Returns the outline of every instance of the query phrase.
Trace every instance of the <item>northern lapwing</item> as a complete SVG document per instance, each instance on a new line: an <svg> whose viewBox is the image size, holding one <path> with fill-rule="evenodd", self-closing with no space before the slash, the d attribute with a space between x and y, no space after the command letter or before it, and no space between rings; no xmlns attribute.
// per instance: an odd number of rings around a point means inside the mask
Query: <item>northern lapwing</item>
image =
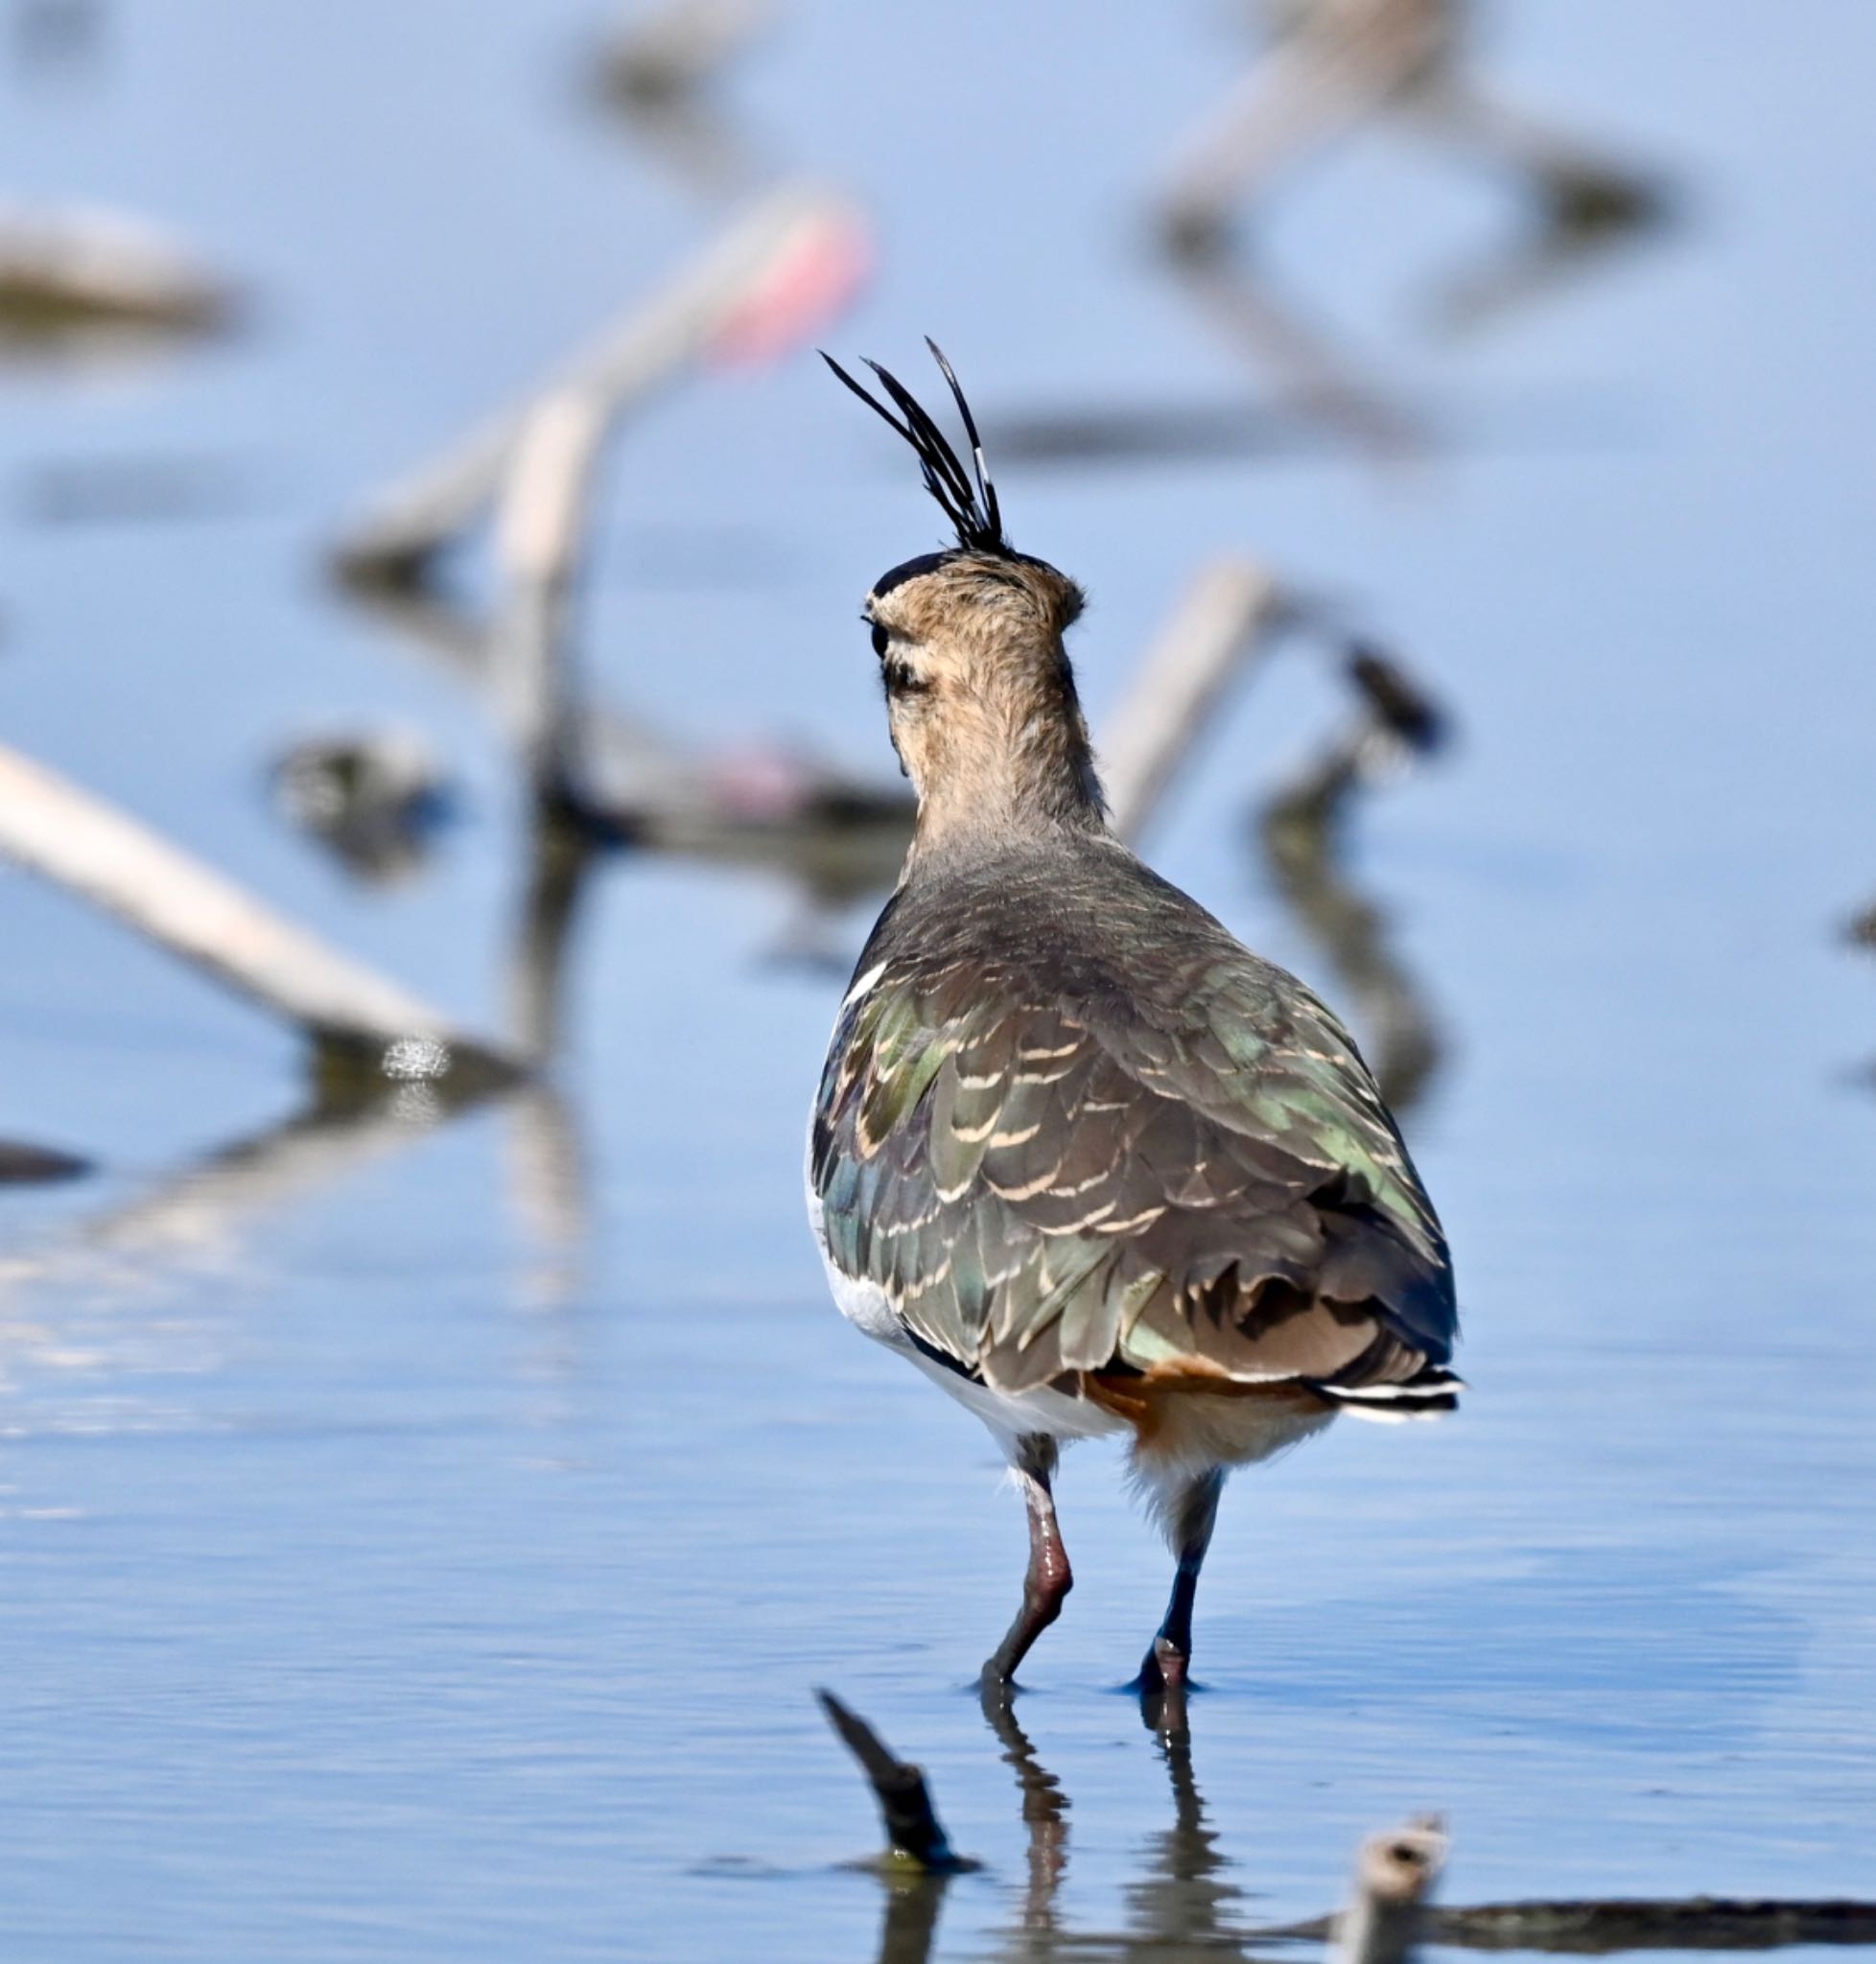
<svg viewBox="0 0 1876 1964"><path fill-rule="evenodd" d="M840 1007L813 1112L808 1172L809 1213L839 1308L978 1414L1005 1452L1029 1511L1030 1552L1021 1609L983 1670L986 1684L1006 1683L1071 1587L1050 1486L1062 1442L1112 1433L1131 1437L1131 1467L1178 1559L1170 1602L1138 1681L1148 1691L1186 1682L1194 1595L1227 1472L1297 1443L1343 1411L1394 1419L1452 1410L1461 1384L1446 1368L1457 1329L1452 1270L1442 1230L1371 1073L1337 1017L1298 979L1248 950L1198 903L1147 868L1110 831L1064 637L1084 604L1074 581L1010 545L968 403L934 343L970 445L970 471L924 407L875 362L889 408L828 357L832 371L911 446L956 543L898 565L876 581L861 610L881 670L891 738L919 798L915 838Z"/></svg>

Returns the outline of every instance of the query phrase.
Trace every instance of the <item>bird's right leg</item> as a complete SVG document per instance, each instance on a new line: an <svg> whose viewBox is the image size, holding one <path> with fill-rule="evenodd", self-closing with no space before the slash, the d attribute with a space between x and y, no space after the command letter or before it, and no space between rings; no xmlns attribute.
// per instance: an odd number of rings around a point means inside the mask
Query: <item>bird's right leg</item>
<svg viewBox="0 0 1876 1964"><path fill-rule="evenodd" d="M1191 1620L1198 1579L1212 1533L1224 1483L1224 1472L1215 1468L1184 1484L1164 1510L1168 1534L1178 1560L1168 1609L1136 1683L1144 1695L1186 1685L1192 1646Z"/></svg>
<svg viewBox="0 0 1876 1964"><path fill-rule="evenodd" d="M1013 1461L1014 1475L1028 1510L1029 1555L1021 1606L1001 1643L984 1666L981 1677L986 1686L1006 1685L1041 1632L1056 1620L1072 1584L1071 1569L1057 1521L1050 1483L1060 1458L1055 1440L1044 1435L1030 1435L1019 1439Z"/></svg>

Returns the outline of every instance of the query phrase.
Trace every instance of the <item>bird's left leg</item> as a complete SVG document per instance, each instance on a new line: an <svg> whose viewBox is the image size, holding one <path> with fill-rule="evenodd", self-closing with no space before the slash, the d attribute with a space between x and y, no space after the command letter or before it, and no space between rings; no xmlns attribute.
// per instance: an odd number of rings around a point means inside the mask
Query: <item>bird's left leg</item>
<svg viewBox="0 0 1876 1964"><path fill-rule="evenodd" d="M988 1686L1006 1685L1041 1632L1056 1620L1072 1583L1072 1574L1057 1521L1050 1484L1060 1457L1055 1440L1044 1435L1028 1435L1018 1440L1012 1469L1028 1509L1030 1548L1021 1606L1003 1640L982 1669L982 1682Z"/></svg>
<svg viewBox="0 0 1876 1964"><path fill-rule="evenodd" d="M1198 1579L1212 1533L1225 1477L1224 1469L1215 1468L1184 1484L1170 1498L1165 1509L1167 1531L1178 1561L1167 1611L1143 1661L1137 1684L1143 1694L1185 1685L1192 1647L1191 1619Z"/></svg>

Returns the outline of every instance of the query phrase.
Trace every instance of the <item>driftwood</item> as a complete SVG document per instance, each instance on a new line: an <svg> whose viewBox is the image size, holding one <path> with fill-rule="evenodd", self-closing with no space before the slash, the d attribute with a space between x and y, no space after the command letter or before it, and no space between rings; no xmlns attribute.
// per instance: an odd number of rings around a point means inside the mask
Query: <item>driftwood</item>
<svg viewBox="0 0 1876 1964"><path fill-rule="evenodd" d="M789 269L823 254L833 267L857 265L863 252L861 221L850 200L816 184L793 183L770 194L676 278L632 310L608 334L566 362L556 376L478 427L433 461L392 485L340 539L334 559L341 577L359 583L417 581L433 555L495 500L533 411L543 397L569 392L590 399L610 416L668 381L686 364L739 335L739 316L764 286L787 275Z"/></svg>
<svg viewBox="0 0 1876 1964"><path fill-rule="evenodd" d="M1419 1937L1423 1905L1444 1865L1449 1843L1442 1823L1430 1816L1412 1821L1398 1830L1367 1837L1359 1850L1350 1902L1337 1920L1332 1955L1335 1964L1405 1964Z"/></svg>
<svg viewBox="0 0 1876 1964"><path fill-rule="evenodd" d="M1145 1861L1137 1876L1120 1878L1128 1915L1125 1929L1092 1930L1066 1928L1058 1916L1058 1891L1069 1869L1069 1800L1041 1762L1006 1690L981 1693L983 1714L1005 1761L1015 1771L1028 1847L1027 1883L999 1955L1157 1960L1204 1957L1244 1964L1296 1954L1292 1944L1331 1945L1332 1964L1402 1964L1415 1942L1465 1949L1585 1954L1652 1950L1761 1950L1792 1945L1876 1945L1876 1903L1862 1900L1608 1899L1519 1902L1443 1907L1427 1903L1448 1850L1441 1824L1424 1818L1363 1842L1348 1905L1339 1912L1277 1927L1255 1927L1239 1920L1248 1892L1231 1878L1235 1865L1220 1847L1195 1780L1184 1705L1143 1696L1140 1713L1165 1764L1172 1803L1172 1822L1145 1842ZM881 1865L888 1891L877 1956L879 1964L930 1964L943 1894L954 1870L903 1859ZM890 1820L889 1804L906 1809L913 1837L942 1832L924 1778L888 1753L863 1722L822 1694L833 1722L865 1766Z"/></svg>
<svg viewBox="0 0 1876 1964"><path fill-rule="evenodd" d="M230 291L176 246L150 230L113 215L84 210L33 212L0 205L0 334L23 339L54 337L98 328L158 334L203 334L226 326L236 308Z"/></svg>
<svg viewBox="0 0 1876 1964"><path fill-rule="evenodd" d="M1267 572L1240 558L1222 558L1201 567L1137 666L1127 693L1108 723L1099 752L1113 827L1123 839L1137 840L1161 804L1163 794L1211 718L1222 696L1280 611L1278 589Z"/></svg>
<svg viewBox="0 0 1876 1964"><path fill-rule="evenodd" d="M505 583L494 633L496 696L519 761L539 804L551 810L576 814L586 805L585 775L579 752L579 715L570 677L569 614L598 456L616 406L597 389L567 388L550 393L525 420L498 510L496 553Z"/></svg>
<svg viewBox="0 0 1876 1964"><path fill-rule="evenodd" d="M132 818L16 752L0 747L0 853L91 900L164 947L297 1027L321 1046L359 1053L393 1077L512 1077L521 1066L501 1048L469 1036L438 1010L336 951Z"/></svg>
<svg viewBox="0 0 1876 1964"><path fill-rule="evenodd" d="M895 1758L864 1720L827 1690L817 1690L816 1696L832 1728L856 1758L873 1789L886 1835L888 1859L927 1872L954 1872L973 1865L954 1854L934 1808L921 1768Z"/></svg>
<svg viewBox="0 0 1876 1964"><path fill-rule="evenodd" d="M94 1169L89 1160L59 1149L39 1146L29 1142L0 1138L0 1186L55 1183L84 1177Z"/></svg>
<svg viewBox="0 0 1876 1964"><path fill-rule="evenodd" d="M1445 739L1444 720L1438 708L1397 662L1359 646L1346 663L1356 704L1344 728L1269 798L1258 827L1271 880L1300 923L1330 961L1364 1032L1364 1043L1388 1104L1403 1115L1421 1097L1439 1065L1444 1044L1420 985L1396 951L1387 917L1348 873L1346 837L1349 816L1360 794L1409 758L1430 756Z"/></svg>
<svg viewBox="0 0 1876 1964"><path fill-rule="evenodd" d="M1277 37L1224 104L1187 141L1171 170L1161 204L1169 242L1182 250L1205 250L1220 240L1231 206L1260 195L1278 176L1310 151L1355 127L1387 104L1452 70L1459 11L1450 0L1294 0L1277 10Z"/></svg>
<svg viewBox="0 0 1876 1964"><path fill-rule="evenodd" d="M628 111L657 108L693 95L772 24L775 14L773 0L668 0L668 4L649 10L638 8L615 30L600 56L600 80L605 92Z"/></svg>
<svg viewBox="0 0 1876 1964"><path fill-rule="evenodd" d="M1797 1946L1876 1946L1876 1902L1857 1899L1744 1899L1698 1896L1678 1899L1575 1899L1425 1907L1421 1914L1421 1942L1466 1950L1597 1955L1658 1950L1714 1952L1769 1950ZM1259 1938L1316 1940L1332 1937L1337 1919L1325 1917L1255 1933Z"/></svg>
<svg viewBox="0 0 1876 1964"><path fill-rule="evenodd" d="M631 135L662 160L691 190L714 199L752 188L775 175L711 84L771 23L774 0L669 0L648 12L638 10L600 48L596 62L597 95Z"/></svg>
<svg viewBox="0 0 1876 1964"><path fill-rule="evenodd" d="M1417 131L1509 175L1536 207L1536 226L1449 283L1435 311L1448 327L1471 323L1606 255L1610 247L1662 227L1674 201L1657 178L1506 105L1470 72L1464 8L1454 0L1288 0L1276 8L1276 38L1218 110L1183 145L1157 201L1161 233L1176 271L1207 311L1281 368L1300 398L1343 421L1386 406L1353 380L1347 364L1228 255L1231 215L1265 196L1305 155L1384 115L1404 120Z"/></svg>

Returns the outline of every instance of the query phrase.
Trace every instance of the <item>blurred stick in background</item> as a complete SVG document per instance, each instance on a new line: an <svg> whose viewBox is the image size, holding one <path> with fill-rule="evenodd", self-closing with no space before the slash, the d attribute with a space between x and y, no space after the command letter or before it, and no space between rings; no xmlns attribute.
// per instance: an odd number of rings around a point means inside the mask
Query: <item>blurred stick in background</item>
<svg viewBox="0 0 1876 1964"><path fill-rule="evenodd" d="M233 292L184 251L154 231L113 214L82 209L33 211L0 203L0 341L54 341L89 333L179 337L210 334L227 326L236 311Z"/></svg>
<svg viewBox="0 0 1876 1964"><path fill-rule="evenodd" d="M1137 841L1226 691L1281 613L1279 592L1271 574L1249 560L1230 556L1201 566L1137 665L1126 695L1107 722L1098 750L1113 829L1123 840Z"/></svg>
<svg viewBox="0 0 1876 1964"><path fill-rule="evenodd" d="M495 555L504 575L504 596L493 630L495 693L525 777L541 810L576 820L591 809L579 743L581 719L571 670L570 609L586 538L598 456L618 406L597 388L572 386L551 391L524 422L500 501Z"/></svg>
<svg viewBox="0 0 1876 1964"><path fill-rule="evenodd" d="M714 83L775 22L775 0L667 0L667 4L634 10L611 32L596 59L598 91L603 104L693 189L713 199L747 187L768 175L734 118L723 110Z"/></svg>
<svg viewBox="0 0 1876 1964"><path fill-rule="evenodd" d="M1344 664L1356 694L1355 710L1343 730L1271 797L1260 827L1266 860L1278 892L1329 959L1350 997L1383 1094L1397 1113L1405 1113L1421 1096L1441 1059L1442 1038L1416 981L1393 950L1386 917L1345 872L1347 821L1358 794L1410 760L1433 754L1446 738L1445 718L1398 663L1358 644Z"/></svg>
<svg viewBox="0 0 1876 1964"><path fill-rule="evenodd" d="M358 1052L393 1076L512 1078L522 1066L501 1047L469 1036L439 1011L334 950L130 817L16 752L0 747L0 853L96 903L159 945L300 1029L320 1047Z"/></svg>
<svg viewBox="0 0 1876 1964"><path fill-rule="evenodd" d="M1458 0L1284 0L1272 8L1274 38L1225 102L1184 145L1171 169L1160 207L1164 237L1176 251L1198 254L1221 249L1232 209L1262 196L1281 172L1311 151L1364 122L1392 101L1453 68L1461 32Z"/></svg>
<svg viewBox="0 0 1876 1964"><path fill-rule="evenodd" d="M1472 72L1468 8L1459 0L1272 0L1273 40L1219 109L1203 123L1175 159L1158 201L1160 236L1182 278L1210 312L1297 379L1301 391L1340 412L1361 406L1319 338L1304 333L1240 267L1235 286L1221 278L1233 215L1267 198L1280 176L1308 155L1382 117L1396 118L1461 155L1505 174L1536 210L1536 223L1447 285L1435 305L1437 322L1448 328L1471 325L1660 226L1672 214L1672 200L1656 176L1511 106Z"/></svg>
<svg viewBox="0 0 1876 1964"><path fill-rule="evenodd" d="M671 4L649 9L636 8L614 31L600 58L603 85L619 102L635 106L666 104L696 93L775 22L775 0L671 0Z"/></svg>
<svg viewBox="0 0 1876 1964"><path fill-rule="evenodd" d="M864 224L852 201L821 186L796 182L770 194L666 287L635 307L614 329L568 362L549 385L482 423L433 461L387 489L341 539L334 555L341 578L362 584L420 582L433 555L495 499L531 413L543 395L569 391L591 399L612 416L703 357L759 354L786 331L790 310L812 316L826 309L828 292L852 287L864 269L868 247Z"/></svg>
<svg viewBox="0 0 1876 1964"><path fill-rule="evenodd" d="M513 940L509 974L509 1020L514 1039L539 1074L509 1102L508 1191L535 1254L525 1291L533 1307L555 1308L576 1293L588 1223L585 1156L573 1110L545 1071L560 1047L568 958L597 844L613 835L594 801L582 733L589 718L575 666L573 607L586 550L600 457L620 405L594 386L551 389L526 418L501 490L494 547L503 591L486 643L492 698L507 728L530 804L524 903Z"/></svg>

